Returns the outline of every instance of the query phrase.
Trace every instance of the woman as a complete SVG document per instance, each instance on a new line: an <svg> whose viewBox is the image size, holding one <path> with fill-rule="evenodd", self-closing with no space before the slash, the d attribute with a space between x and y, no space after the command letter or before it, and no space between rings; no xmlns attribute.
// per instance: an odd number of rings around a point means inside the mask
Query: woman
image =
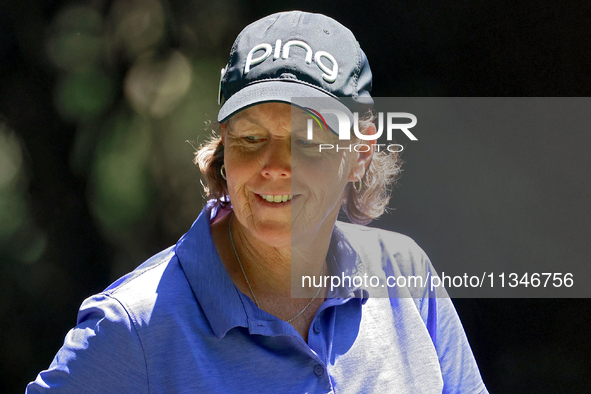
<svg viewBox="0 0 591 394"><path fill-rule="evenodd" d="M382 287L391 277L427 277L436 275L422 249L402 235L336 221L341 206L353 222L364 223L381 215L387 202L386 190L399 171L397 156L374 152L371 139L345 140L336 135L341 120L334 116L336 110L352 119L352 113L371 108L371 74L367 60L351 32L334 20L319 14L290 12L271 15L245 28L234 43L228 65L222 70L221 93L225 100L218 116L221 135L203 146L195 158L207 180L207 193L212 198L187 234L174 246L158 254L101 293L86 300L80 310L77 327L71 330L50 368L27 387L30 393L46 391L114 393L143 392L291 392L295 393L486 392L455 310L444 290L423 285L411 287ZM359 133L369 137L377 132L370 116L359 122ZM347 283L344 277L368 277L376 277L376 283ZM306 278L326 278L322 286L304 282ZM362 141L368 149L346 149ZM295 96L303 100L293 106ZM336 148L322 150L321 144Z"/></svg>

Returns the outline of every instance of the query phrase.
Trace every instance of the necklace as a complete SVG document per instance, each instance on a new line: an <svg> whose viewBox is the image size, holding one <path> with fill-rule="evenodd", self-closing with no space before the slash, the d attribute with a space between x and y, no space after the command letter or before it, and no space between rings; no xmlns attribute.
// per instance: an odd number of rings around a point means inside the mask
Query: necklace
<svg viewBox="0 0 591 394"><path fill-rule="evenodd" d="M233 212L230 217L229 224L229 234L232 247L235 255L240 267L249 289L255 303L260 310L260 306L251 286L244 269L242 265L236 249L231 229L231 225L233 217ZM321 290L321 286L319 286L317 291L313 298L312 298L304 308L293 317L286 322L290 323L302 315L314 301L318 296ZM324 264L320 275L322 276L324 269Z"/></svg>

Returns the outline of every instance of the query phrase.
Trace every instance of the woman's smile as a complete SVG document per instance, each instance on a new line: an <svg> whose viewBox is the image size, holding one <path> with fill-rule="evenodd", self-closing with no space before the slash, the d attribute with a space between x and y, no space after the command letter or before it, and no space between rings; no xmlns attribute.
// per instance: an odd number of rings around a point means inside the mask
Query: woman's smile
<svg viewBox="0 0 591 394"><path fill-rule="evenodd" d="M290 201L293 197L293 195L289 194L280 194L276 195L268 194L256 194L264 200L271 203L284 203Z"/></svg>

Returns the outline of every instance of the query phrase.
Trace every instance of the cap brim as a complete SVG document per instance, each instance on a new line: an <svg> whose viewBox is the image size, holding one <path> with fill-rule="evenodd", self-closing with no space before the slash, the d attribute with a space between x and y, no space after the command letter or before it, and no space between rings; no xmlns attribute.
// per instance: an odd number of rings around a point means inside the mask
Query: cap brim
<svg viewBox="0 0 591 394"><path fill-rule="evenodd" d="M254 105L271 102L281 102L298 106L305 110L309 108L318 112L328 109L333 109L341 111L346 114L351 122L353 121L353 115L350 109L336 97L330 95L319 89L296 80L271 80L269 81L261 81L247 86L242 89L229 98L222 106L218 114L218 122L223 123L238 112ZM328 114L324 118L329 128L333 133L338 134L339 126L339 122L336 116Z"/></svg>

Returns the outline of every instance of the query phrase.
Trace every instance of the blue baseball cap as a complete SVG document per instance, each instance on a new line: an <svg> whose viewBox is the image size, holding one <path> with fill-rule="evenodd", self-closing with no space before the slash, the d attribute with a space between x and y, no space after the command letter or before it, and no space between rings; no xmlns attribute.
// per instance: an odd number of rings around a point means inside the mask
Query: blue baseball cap
<svg viewBox="0 0 591 394"><path fill-rule="evenodd" d="M310 98L307 108L321 110L314 107L327 101L314 99L331 98L335 109L345 112L352 120L352 111L363 111L374 106L371 96L372 76L367 58L351 31L333 19L321 14L293 11L272 14L249 25L238 35L232 47L227 65L222 69L218 103L223 104L218 114L218 122L222 123L238 112L251 106L267 102L279 102L292 103L292 99ZM334 131L338 129L337 119L327 119L329 128ZM346 98L347 105L339 99Z"/></svg>

